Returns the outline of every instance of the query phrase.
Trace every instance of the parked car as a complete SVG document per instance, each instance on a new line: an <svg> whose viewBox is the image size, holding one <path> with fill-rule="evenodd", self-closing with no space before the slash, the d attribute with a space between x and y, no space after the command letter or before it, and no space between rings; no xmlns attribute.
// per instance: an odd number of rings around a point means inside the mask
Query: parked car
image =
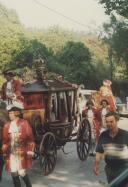
<svg viewBox="0 0 128 187"><path fill-rule="evenodd" d="M82 89L84 90L80 90L80 92L85 100L86 103L89 99L91 99L92 92L93 93L97 91L95 90L90 90Z"/></svg>

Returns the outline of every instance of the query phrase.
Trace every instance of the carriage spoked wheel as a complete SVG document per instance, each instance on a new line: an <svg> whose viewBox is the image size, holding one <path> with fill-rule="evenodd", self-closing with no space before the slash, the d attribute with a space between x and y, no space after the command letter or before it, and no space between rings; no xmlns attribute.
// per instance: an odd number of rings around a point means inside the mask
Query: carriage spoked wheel
<svg viewBox="0 0 128 187"><path fill-rule="evenodd" d="M40 164L43 171L43 174L46 175L50 174L54 169L56 164L57 154L57 149L56 144L55 137L53 133L47 132L49 133L47 133L44 135L40 145L39 152L39 154Z"/></svg>
<svg viewBox="0 0 128 187"><path fill-rule="evenodd" d="M79 127L77 134L77 143L76 141L77 147L77 152L80 160L82 161L86 160L89 154L89 151L91 147L91 128L88 120L86 119L82 119L82 120Z"/></svg>

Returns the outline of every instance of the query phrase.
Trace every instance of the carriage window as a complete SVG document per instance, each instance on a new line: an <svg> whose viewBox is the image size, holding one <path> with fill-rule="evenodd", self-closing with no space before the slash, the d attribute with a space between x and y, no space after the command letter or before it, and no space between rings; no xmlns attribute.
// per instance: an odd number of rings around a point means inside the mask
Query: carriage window
<svg viewBox="0 0 128 187"><path fill-rule="evenodd" d="M51 99L51 120L53 121L60 120L62 122L68 122L68 113L67 104L66 93L64 92L61 92L57 93L53 93Z"/></svg>
<svg viewBox="0 0 128 187"><path fill-rule="evenodd" d="M59 95L59 116L61 121L67 122L68 120L68 114L67 105L67 101L65 92L60 92Z"/></svg>
<svg viewBox="0 0 128 187"><path fill-rule="evenodd" d="M72 114L73 112L73 108L74 96L74 92L73 91L69 91L68 93L69 99L69 104L71 111Z"/></svg>
<svg viewBox="0 0 128 187"><path fill-rule="evenodd" d="M51 120L54 121L58 119L58 108L57 95L56 93L53 93L51 97Z"/></svg>

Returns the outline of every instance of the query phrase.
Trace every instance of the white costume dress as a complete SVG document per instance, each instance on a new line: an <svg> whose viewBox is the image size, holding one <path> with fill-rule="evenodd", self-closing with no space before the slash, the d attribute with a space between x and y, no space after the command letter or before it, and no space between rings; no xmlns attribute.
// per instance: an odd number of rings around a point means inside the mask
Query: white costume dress
<svg viewBox="0 0 128 187"><path fill-rule="evenodd" d="M11 138L11 148L10 163L10 168L12 173L18 172L21 176L23 175L24 177L25 173L25 171L26 170L22 169L20 159L20 155L18 153L18 148L20 143L19 141L19 137L20 133L18 127L16 123L16 121L12 121L10 125L9 131Z"/></svg>

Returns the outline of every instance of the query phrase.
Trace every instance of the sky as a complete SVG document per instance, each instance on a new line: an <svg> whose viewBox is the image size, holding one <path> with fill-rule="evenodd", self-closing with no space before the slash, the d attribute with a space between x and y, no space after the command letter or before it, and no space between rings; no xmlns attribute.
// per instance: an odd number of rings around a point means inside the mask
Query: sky
<svg viewBox="0 0 128 187"><path fill-rule="evenodd" d="M0 0L0 4L1 3L7 7L7 8L16 10L17 13L22 24L23 24L27 27L40 28L47 28L51 26L56 25L63 27L70 30L83 31L87 31L94 30L102 26L103 22L107 21L110 18L104 13L105 11L101 4L98 4L98 0Z"/></svg>

